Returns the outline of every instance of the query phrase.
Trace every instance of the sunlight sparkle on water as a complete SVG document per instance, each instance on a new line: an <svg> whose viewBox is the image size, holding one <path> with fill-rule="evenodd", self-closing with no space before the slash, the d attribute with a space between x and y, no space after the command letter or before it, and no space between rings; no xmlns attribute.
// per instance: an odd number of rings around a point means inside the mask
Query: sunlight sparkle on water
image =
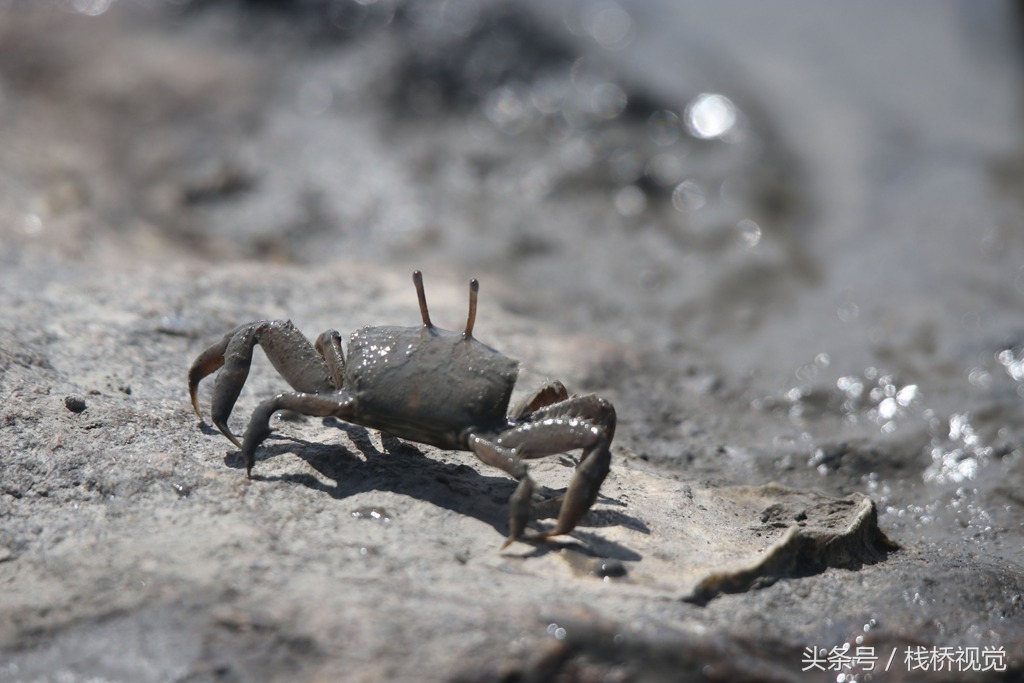
<svg viewBox="0 0 1024 683"><path fill-rule="evenodd" d="M113 0L73 0L72 6L75 11L86 16L99 16L107 12L111 7Z"/></svg>
<svg viewBox="0 0 1024 683"><path fill-rule="evenodd" d="M873 423L884 433L891 433L909 420L923 417L927 411L922 408L919 386L915 384L902 384L891 374L869 366L859 375L846 375L838 377L830 388L823 375L833 362L829 353L819 352L813 361L799 366L794 373L801 383L774 397L769 396L751 403L755 408L785 408L794 424L803 425L809 419L830 415L839 417L851 424Z"/></svg>
<svg viewBox="0 0 1024 683"><path fill-rule="evenodd" d="M753 220L749 219L742 219L736 224L736 228L742 241L749 247L754 247L760 242L762 235L761 227Z"/></svg>
<svg viewBox="0 0 1024 683"><path fill-rule="evenodd" d="M1019 382L1024 380L1024 352L1016 352L1012 349L1006 349L1001 351L997 355L997 360L1004 368L1009 376L1014 380Z"/></svg>
<svg viewBox="0 0 1024 683"><path fill-rule="evenodd" d="M622 217L634 217L640 215L646 209L647 201L644 191L635 185L628 185L616 191L613 202L616 210Z"/></svg>
<svg viewBox="0 0 1024 683"><path fill-rule="evenodd" d="M648 160L645 170L646 175L656 184L662 187L670 187L678 185L683 179L685 172L685 167L679 155L669 152L664 152L655 155Z"/></svg>
<svg viewBox="0 0 1024 683"><path fill-rule="evenodd" d="M619 116L624 110L628 102L628 98L624 90L613 82L602 82L593 86L589 93L589 107L593 114L602 119L613 119Z"/></svg>
<svg viewBox="0 0 1024 683"><path fill-rule="evenodd" d="M841 409L848 419L855 420L862 416L877 423L886 432L891 432L895 427L894 420L904 415L909 407L915 403L919 396L919 387L915 384L899 385L891 374L880 372L874 368L867 368L862 377L852 375L839 377L836 382L836 388L844 398ZM875 379L875 385L869 388L868 381Z"/></svg>
<svg viewBox="0 0 1024 683"><path fill-rule="evenodd" d="M944 439L940 436L933 438L931 451L932 463L925 471L924 476L925 481L941 483L956 483L974 479L977 475L980 467L989 461L993 452L992 447L986 445L971 425L967 412L951 415L948 422L948 434Z"/></svg>
<svg viewBox="0 0 1024 683"><path fill-rule="evenodd" d="M530 119L530 113L518 91L510 86L504 86L496 89L489 94L484 106L484 112L489 121L504 133L512 135L521 133L528 126Z"/></svg>
<svg viewBox="0 0 1024 683"><path fill-rule="evenodd" d="M687 107L685 113L685 118L687 129L693 136L702 139L710 139L721 138L731 131L737 121L737 114L735 106L727 97L717 94L704 93L696 97Z"/></svg>
<svg viewBox="0 0 1024 683"><path fill-rule="evenodd" d="M566 18L566 24L572 30L579 27L605 49L612 50L621 49L629 45L635 34L635 24L630 14L619 4L611 0L604 0L588 4L580 17Z"/></svg>
<svg viewBox="0 0 1024 683"><path fill-rule="evenodd" d="M610 157L608 162L609 174L614 182L622 184L634 183L644 174L645 160L643 156L638 150L627 148L615 151Z"/></svg>
<svg viewBox="0 0 1024 683"><path fill-rule="evenodd" d="M681 136L680 117L673 112L665 110L660 110L652 113L647 122L647 128L648 136L653 143L659 146L666 146L671 145L677 141Z"/></svg>
<svg viewBox="0 0 1024 683"><path fill-rule="evenodd" d="M681 212L688 212L698 210L704 206L707 202L705 191L700 185L693 181L688 180L681 183L676 187L672 194L672 202L674 207Z"/></svg>
<svg viewBox="0 0 1024 683"><path fill-rule="evenodd" d="M560 626L556 623L550 623L546 629L548 634L553 637L557 640L563 640L567 637L567 632L565 628Z"/></svg>

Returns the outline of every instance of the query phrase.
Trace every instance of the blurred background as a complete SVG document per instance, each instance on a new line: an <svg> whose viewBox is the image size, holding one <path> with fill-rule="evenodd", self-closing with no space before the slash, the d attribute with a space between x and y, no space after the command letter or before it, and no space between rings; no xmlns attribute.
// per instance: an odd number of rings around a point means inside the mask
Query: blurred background
<svg viewBox="0 0 1024 683"><path fill-rule="evenodd" d="M145 263L187 263L210 270L227 261L287 263L314 273L357 261L403 276L414 267L460 281L477 275L488 303L578 338L588 364L573 390L597 390L615 399L620 422L616 441L626 453L681 477L730 483L781 482L840 495L861 490L879 503L882 527L901 543L982 554L1024 565L1022 418L1024 395L1024 111L1020 8L1011 2L912 1L567 0L294 0L0 0L0 268L15 268L35 258L112 269ZM368 320L339 320L344 332ZM500 329L485 340L501 348Z"/></svg>

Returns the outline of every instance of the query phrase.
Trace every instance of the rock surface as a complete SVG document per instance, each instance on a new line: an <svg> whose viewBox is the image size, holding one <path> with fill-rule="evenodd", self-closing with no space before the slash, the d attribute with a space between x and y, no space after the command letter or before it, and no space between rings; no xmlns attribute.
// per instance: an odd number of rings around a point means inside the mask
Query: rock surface
<svg viewBox="0 0 1024 683"><path fill-rule="evenodd" d="M17 324L6 330L3 422L5 521L0 579L8 589L1 613L12 680L27 680L61 671L135 680L204 676L223 666L245 680L267 666L310 666L310 675L344 663L347 677L414 679L426 660L438 678L458 678L479 644L523 629L494 653L508 670L569 666L534 659L556 658L563 630L581 629L580 648L617 635L608 614L638 619L650 601L708 602L719 592L741 592L785 578L878 562L891 547L878 528L874 504L860 493L840 499L773 486L747 487L698 485L667 478L620 451L594 510L573 537L537 547L521 544L499 554L513 481L463 453L442 452L327 419L280 420L278 433L261 449L253 480L246 480L236 448L190 412L184 378L188 363L236 310L260 305L262 281L284 293L293 318L325 329L329 313L355 321L365 300L379 302L373 316L403 321L417 316L411 284L349 262L311 278L291 267L226 266L201 276L180 266L159 273L149 267L103 276L85 269L65 269L62 282L7 307ZM536 348L537 364L561 343L553 331L538 330L512 315L483 306L480 327L503 336L506 347ZM264 359L253 372L235 413L244 421L258 399L283 386ZM533 475L554 493L566 484L570 463L537 461ZM230 634L228 647L261 650L219 665L223 652L203 635L208 630ZM449 318L457 283L433 283L436 319ZM108 650L119 632L153 631L132 646ZM325 288L338 293L325 307L314 296ZM485 659L468 667L479 676L493 672ZM410 648L421 654L401 661L388 654ZM439 648L437 624L455 641ZM352 661L352 642L359 642L364 661ZM185 312L168 314L181 300L190 302Z"/></svg>

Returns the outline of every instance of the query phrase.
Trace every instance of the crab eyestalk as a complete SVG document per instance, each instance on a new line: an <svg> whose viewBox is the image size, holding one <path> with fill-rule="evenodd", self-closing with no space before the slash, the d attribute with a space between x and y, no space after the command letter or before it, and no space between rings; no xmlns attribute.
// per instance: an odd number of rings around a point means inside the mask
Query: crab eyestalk
<svg viewBox="0 0 1024 683"><path fill-rule="evenodd" d="M477 308L477 303L479 288L478 279L474 278L470 281L469 292L469 308L467 321L463 336L467 339L471 338L476 316Z"/></svg>
<svg viewBox="0 0 1024 683"><path fill-rule="evenodd" d="M415 270L412 276L416 288L423 324L425 328L429 328L433 327L429 314L425 294L421 270Z"/></svg>

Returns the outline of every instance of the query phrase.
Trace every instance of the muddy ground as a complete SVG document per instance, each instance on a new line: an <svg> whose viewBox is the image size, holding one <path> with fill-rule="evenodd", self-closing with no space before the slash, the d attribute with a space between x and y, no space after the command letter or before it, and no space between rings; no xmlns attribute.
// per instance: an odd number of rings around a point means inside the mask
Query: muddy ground
<svg viewBox="0 0 1024 683"><path fill-rule="evenodd" d="M799 3L449 3L75 1L0 5L0 681L497 680L1016 680L1024 669L1023 399L1024 370L1020 15L1008 4L803 6ZM420 318L409 273L423 270L434 323L458 330L466 319L466 281L481 279L476 337L522 362L516 398L551 378L612 400L618 413L612 470L592 511L573 534L548 544L515 544L500 553L514 481L466 453L442 451L334 420L278 415L249 480L236 447L191 411L185 377L193 357L235 325L260 318L290 319L309 336L371 324L415 325ZM231 421L238 433L260 400L286 387L259 353ZM557 456L530 464L546 498L565 488L574 462ZM539 505L534 528L549 528L553 511ZM199 392L208 416L210 379Z"/></svg>

